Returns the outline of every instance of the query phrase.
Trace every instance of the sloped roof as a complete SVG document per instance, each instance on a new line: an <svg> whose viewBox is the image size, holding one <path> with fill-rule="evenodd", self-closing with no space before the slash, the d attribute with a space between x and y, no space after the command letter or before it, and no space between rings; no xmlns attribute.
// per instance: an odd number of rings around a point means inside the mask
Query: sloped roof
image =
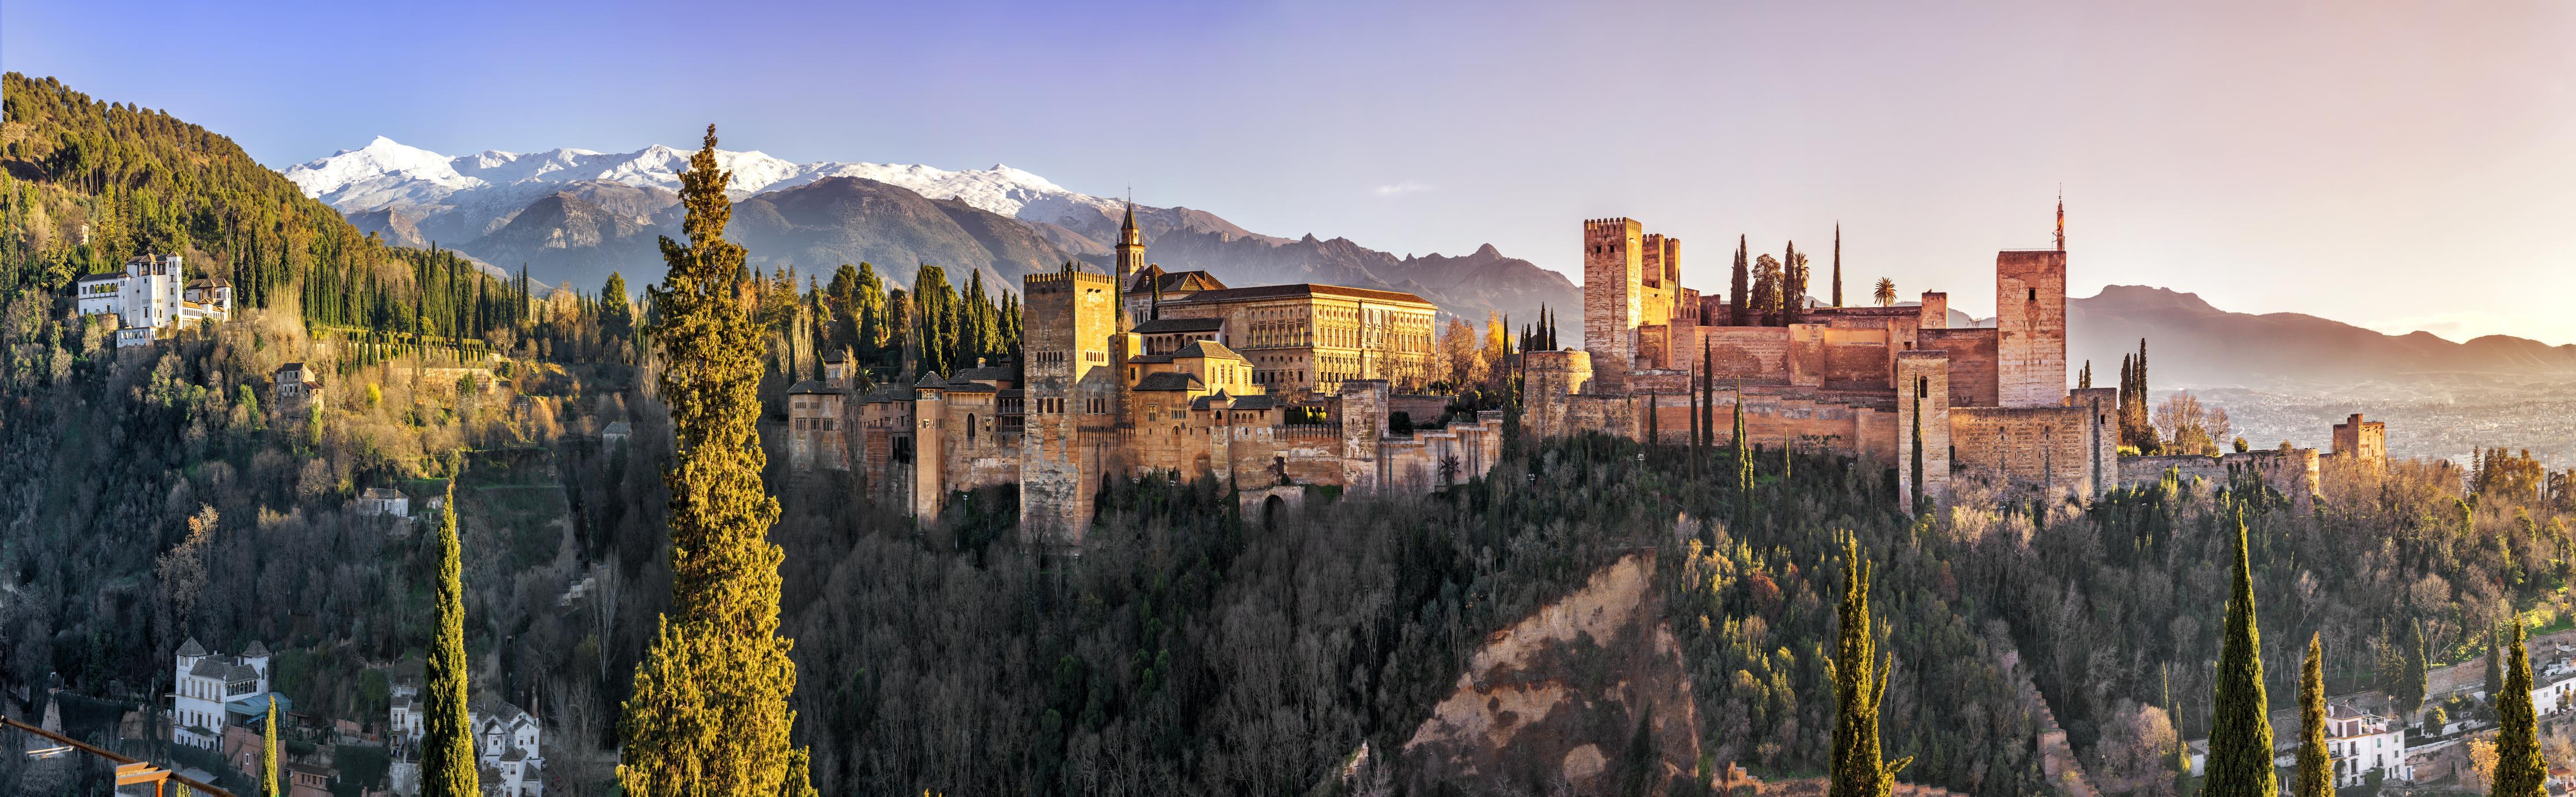
<svg viewBox="0 0 2576 797"><path fill-rule="evenodd" d="M1243 356L1217 342L1201 340L1192 342L1173 352L1171 356L1177 359L1196 357L1215 359L1229 359L1249 362Z"/></svg>
<svg viewBox="0 0 2576 797"><path fill-rule="evenodd" d="M1134 326L1133 331L1139 334L1160 334L1202 332L1220 332L1224 324L1223 318L1161 318L1145 321Z"/></svg>
<svg viewBox="0 0 2576 797"><path fill-rule="evenodd" d="M185 287L195 289L223 287L230 287L229 282L221 277L205 277L187 282Z"/></svg>
<svg viewBox="0 0 2576 797"><path fill-rule="evenodd" d="M231 664L223 657L215 657L211 656L200 660L191 667L189 674L194 677L208 678L221 680L226 679L230 672Z"/></svg>
<svg viewBox="0 0 2576 797"><path fill-rule="evenodd" d="M792 395L835 395L843 393L841 389L832 387L820 381L814 380L804 380L793 385L787 392Z"/></svg>
<svg viewBox="0 0 2576 797"><path fill-rule="evenodd" d="M916 383L915 387L922 388L944 389L946 385L945 381L934 371L924 373L921 379Z"/></svg>
<svg viewBox="0 0 2576 797"><path fill-rule="evenodd" d="M364 490L362 494L363 499L378 500L393 500L402 499L406 497L403 493L391 488L371 487ZM265 655L264 653L254 654L246 651L244 655ZM258 643L254 643L255 648Z"/></svg>
<svg viewBox="0 0 2576 797"><path fill-rule="evenodd" d="M1264 410L1273 409L1279 406L1277 399L1269 395L1263 394L1256 394L1234 398L1233 410Z"/></svg>
<svg viewBox="0 0 2576 797"><path fill-rule="evenodd" d="M260 641L253 640L244 651L242 655L246 657L262 657L269 656L270 652Z"/></svg>
<svg viewBox="0 0 2576 797"><path fill-rule="evenodd" d="M1220 290L1228 287L1205 270L1163 271L1157 266L1149 266L1147 270L1138 274L1128 290L1129 294L1150 294L1157 285L1166 293L1192 291Z"/></svg>
<svg viewBox="0 0 2576 797"><path fill-rule="evenodd" d="M199 641L190 636L177 651L176 656L195 657L200 657L208 655L207 651L203 648Z"/></svg>
<svg viewBox="0 0 2576 797"><path fill-rule="evenodd" d="M1288 298L1312 296L1327 296L1413 303L1432 305L1426 300L1412 293L1307 283L1199 291L1173 302L1192 304L1271 298Z"/></svg>
<svg viewBox="0 0 2576 797"><path fill-rule="evenodd" d="M107 281L125 278L126 273L122 271L111 271L86 274L76 279L76 283L83 283Z"/></svg>
<svg viewBox="0 0 2576 797"><path fill-rule="evenodd" d="M631 423L624 421L616 421L608 424L603 427L603 434L631 434L632 428Z"/></svg>
<svg viewBox="0 0 2576 797"><path fill-rule="evenodd" d="M985 393L994 392L998 389L992 385L979 382L951 381L947 387L948 392L957 393Z"/></svg>
<svg viewBox="0 0 2576 797"><path fill-rule="evenodd" d="M967 381L988 382L1013 381L1013 369L1005 366L985 366L959 370L951 377L952 381Z"/></svg>
<svg viewBox="0 0 2576 797"><path fill-rule="evenodd" d="M1160 372L1144 376L1134 389L1141 392L1187 391L1202 385L1201 381L1196 375L1185 372Z"/></svg>

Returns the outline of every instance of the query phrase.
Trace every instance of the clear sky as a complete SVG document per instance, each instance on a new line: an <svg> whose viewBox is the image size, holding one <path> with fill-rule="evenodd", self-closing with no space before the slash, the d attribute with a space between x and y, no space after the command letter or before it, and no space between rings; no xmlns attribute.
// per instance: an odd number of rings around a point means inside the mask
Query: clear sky
<svg viewBox="0 0 2576 797"><path fill-rule="evenodd" d="M1844 3L938 2L241 3L12 0L0 4L0 67L61 78L94 96L158 107L232 136L264 163L282 167L385 136L440 152L691 145L699 125L719 122L725 145L797 160L869 160L973 169L1006 162L1084 192L1209 209L1259 233L1340 236L1395 253L1465 253L1485 242L1553 269L1577 270L1580 219L1623 214L1685 240L1686 284L1721 287L1734 236L1775 252L1787 239L1821 255L1840 220L1850 285L1892 276L1904 293L1943 287L1960 309L1985 314L1993 249L2047 245L2055 193L2067 194L2073 294L2118 282L2194 291L2226 310L2305 312L2388 330L2426 329L2456 340L2497 332L2576 343L2576 6L2573 2Z"/></svg>

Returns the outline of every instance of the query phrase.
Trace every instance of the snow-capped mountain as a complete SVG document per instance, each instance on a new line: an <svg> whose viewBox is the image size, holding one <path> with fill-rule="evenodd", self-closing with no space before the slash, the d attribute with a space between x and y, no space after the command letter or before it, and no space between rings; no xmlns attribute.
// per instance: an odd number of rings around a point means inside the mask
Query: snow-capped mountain
<svg viewBox="0 0 2576 797"><path fill-rule="evenodd" d="M493 150L451 157L379 137L366 146L290 167L284 174L307 194L349 214L386 210L398 211L427 227L477 236L493 231L531 202L576 183L597 181L676 192L691 153L658 144L625 154L566 148L526 154ZM795 163L756 151L718 151L719 164L733 174L727 189L738 197L804 185L829 177L858 177L902 187L931 199L959 201L973 207L1020 220L1060 226L1095 237L1091 232L1123 208L1119 201L1070 191L1030 172L998 164L983 170L946 170L923 165L852 162ZM465 218L436 223L431 219L453 213Z"/></svg>
<svg viewBox="0 0 2576 797"><path fill-rule="evenodd" d="M643 275L658 271L657 238L677 234L679 176L692 152L658 145L620 154L570 148L523 154L495 150L453 157L378 137L366 146L290 167L284 175L309 195L341 211L357 226L404 247L439 244L505 268L524 267L541 282L596 286L612 271ZM728 234L749 247L754 266L822 275L845 263L871 262L898 285L909 282L912 263L982 271L987 282L1013 286L1023 274L1054 269L1069 258L1107 264L1126 203L1070 190L1030 172L1001 165L975 171L864 162L795 163L760 152L718 151L737 205ZM1580 300L1566 277L1485 247L1466 257L1398 257L1339 238L1256 235L1206 210L1138 205L1135 209L1152 260L1168 270L1205 269L1233 285L1317 282L1415 292L1458 315L1481 320L1489 311L1529 315L1542 304L1563 307Z"/></svg>

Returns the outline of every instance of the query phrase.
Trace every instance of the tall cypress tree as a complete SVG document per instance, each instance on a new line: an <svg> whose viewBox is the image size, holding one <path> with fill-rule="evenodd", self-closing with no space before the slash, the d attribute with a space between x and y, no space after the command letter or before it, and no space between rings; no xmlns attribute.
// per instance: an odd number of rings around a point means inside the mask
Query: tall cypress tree
<svg viewBox="0 0 2576 797"><path fill-rule="evenodd" d="M260 780L261 788L267 797L279 797L284 791L279 781L278 742L276 723L277 708L275 694L271 693L268 698L264 724Z"/></svg>
<svg viewBox="0 0 2576 797"><path fill-rule="evenodd" d="M1829 797L1887 797L1893 787L1895 773L1911 762L1910 758L1892 763L1883 760L1878 715L1884 697L1891 660L1880 662L1869 604L1871 563L1860 554L1855 537L1843 531L1846 585L1838 613L1840 629L1835 653L1828 666L1833 681L1837 706L1832 738Z"/></svg>
<svg viewBox="0 0 2576 797"><path fill-rule="evenodd" d="M663 319L656 337L668 364L657 377L661 399L668 405L674 439L673 464L668 472L673 601L638 667L620 725L625 745L616 778L627 795L812 794L789 738L795 715L786 704L796 682L790 640L778 635L781 549L765 538L780 509L760 480L766 461L757 437L762 336L747 307L732 296L731 287L744 276L745 250L721 236L731 211L724 189L731 177L717 165L713 125L681 178L685 241L660 240L669 273L652 295Z"/></svg>
<svg viewBox="0 0 2576 797"><path fill-rule="evenodd" d="M2322 648L2320 635L2312 634L2302 675L2300 700L2301 712L2301 739L2297 756L2297 780L2293 797L2336 797L2334 764L2326 746L2327 707L2322 671Z"/></svg>
<svg viewBox="0 0 2576 797"><path fill-rule="evenodd" d="M1840 259L1840 242L1839 223L1836 223L1832 257L1832 282L1831 289L1833 306L1838 308L1844 306L1842 287L1843 283Z"/></svg>
<svg viewBox="0 0 2576 797"><path fill-rule="evenodd" d="M2273 730L2269 724L2246 528L2240 515L2236 524L2236 561L2233 593L2226 611L2222 649L2218 669L2203 797L2276 797L2279 786L2274 774Z"/></svg>
<svg viewBox="0 0 2576 797"><path fill-rule="evenodd" d="M1910 465L1912 477L1910 484L1910 505L1913 513L1919 516L1927 509L1925 505L1926 495L1924 482L1925 462L1921 399L1920 394L1912 404Z"/></svg>
<svg viewBox="0 0 2576 797"><path fill-rule="evenodd" d="M2526 638L2523 626L2517 619L2506 639L2509 662L2501 693L2494 697L2498 722L2496 741L2497 763L2489 797L2545 797L2546 766L2537 737L2537 719L2532 694L2533 678L2526 650Z"/></svg>
<svg viewBox="0 0 2576 797"><path fill-rule="evenodd" d="M1733 410L1732 447L1737 471L1736 483L1740 492L1749 494L1754 484L1754 471L1748 439L1741 379L1736 384Z"/></svg>
<svg viewBox="0 0 2576 797"><path fill-rule="evenodd" d="M457 527L458 506L453 485L459 473L452 473L447 487L439 534L439 571L433 583L433 638L426 663L425 708L421 761L423 797L476 797L481 794L477 759L474 752L468 709L470 690L462 604L461 549Z"/></svg>
<svg viewBox="0 0 2576 797"><path fill-rule="evenodd" d="M1740 234L1739 247L1734 256L1729 297L1730 307L1730 326L1744 326L1747 322L1749 252L1746 237Z"/></svg>
<svg viewBox="0 0 2576 797"><path fill-rule="evenodd" d="M2490 704L2497 704L2506 686L2503 643L2501 638L2504 632L2498 629L2489 629L2489 650L2485 661L2483 687L2487 693Z"/></svg>

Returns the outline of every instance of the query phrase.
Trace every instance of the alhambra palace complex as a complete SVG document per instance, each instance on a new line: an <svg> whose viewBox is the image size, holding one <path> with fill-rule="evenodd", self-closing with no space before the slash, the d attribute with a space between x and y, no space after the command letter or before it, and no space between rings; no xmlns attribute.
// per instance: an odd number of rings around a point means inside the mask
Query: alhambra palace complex
<svg viewBox="0 0 2576 797"><path fill-rule="evenodd" d="M985 367L856 394L838 363L826 364L826 379L790 389L790 460L797 469L857 469L867 490L932 520L960 490L1018 482L1022 535L1047 544L1079 547L1103 479L1164 471L1228 481L1251 503L1300 500L1306 486L1417 492L1486 473L1503 449L1502 412L1407 434L1390 433L1390 413L1437 419L1450 397L1396 394L1386 376L1419 376L1431 361L1437 307L1411 294L1311 284L1229 288L1203 272L1166 273L1147 264L1131 210L1121 234L1114 276L1072 268L1025 278L1024 365ZM2320 456L2314 448L2261 450L2217 456L2119 456L2116 388L2068 389L2064 229L2055 249L1999 251L1995 266L1996 318L1992 327L1951 328L1946 293L1925 292L1918 307L1806 307L1788 325L1732 326L1726 302L1680 285L1680 240L1649 233L1629 218L1584 221L1584 348L1520 354L1526 431L1545 438L1589 430L1684 445L1692 428L1690 392L1706 362L1717 418L1743 405L1749 444L1838 454L1895 466L1898 495L1910 511L1917 480L1927 499L1947 496L1955 479L1978 477L2029 492L2080 499L2167 476L2257 476L2304 504L2316 489ZM2335 428L2335 450L2376 467L2385 461L2384 427L2356 416ZM1324 423L1290 422L1301 407Z"/></svg>

